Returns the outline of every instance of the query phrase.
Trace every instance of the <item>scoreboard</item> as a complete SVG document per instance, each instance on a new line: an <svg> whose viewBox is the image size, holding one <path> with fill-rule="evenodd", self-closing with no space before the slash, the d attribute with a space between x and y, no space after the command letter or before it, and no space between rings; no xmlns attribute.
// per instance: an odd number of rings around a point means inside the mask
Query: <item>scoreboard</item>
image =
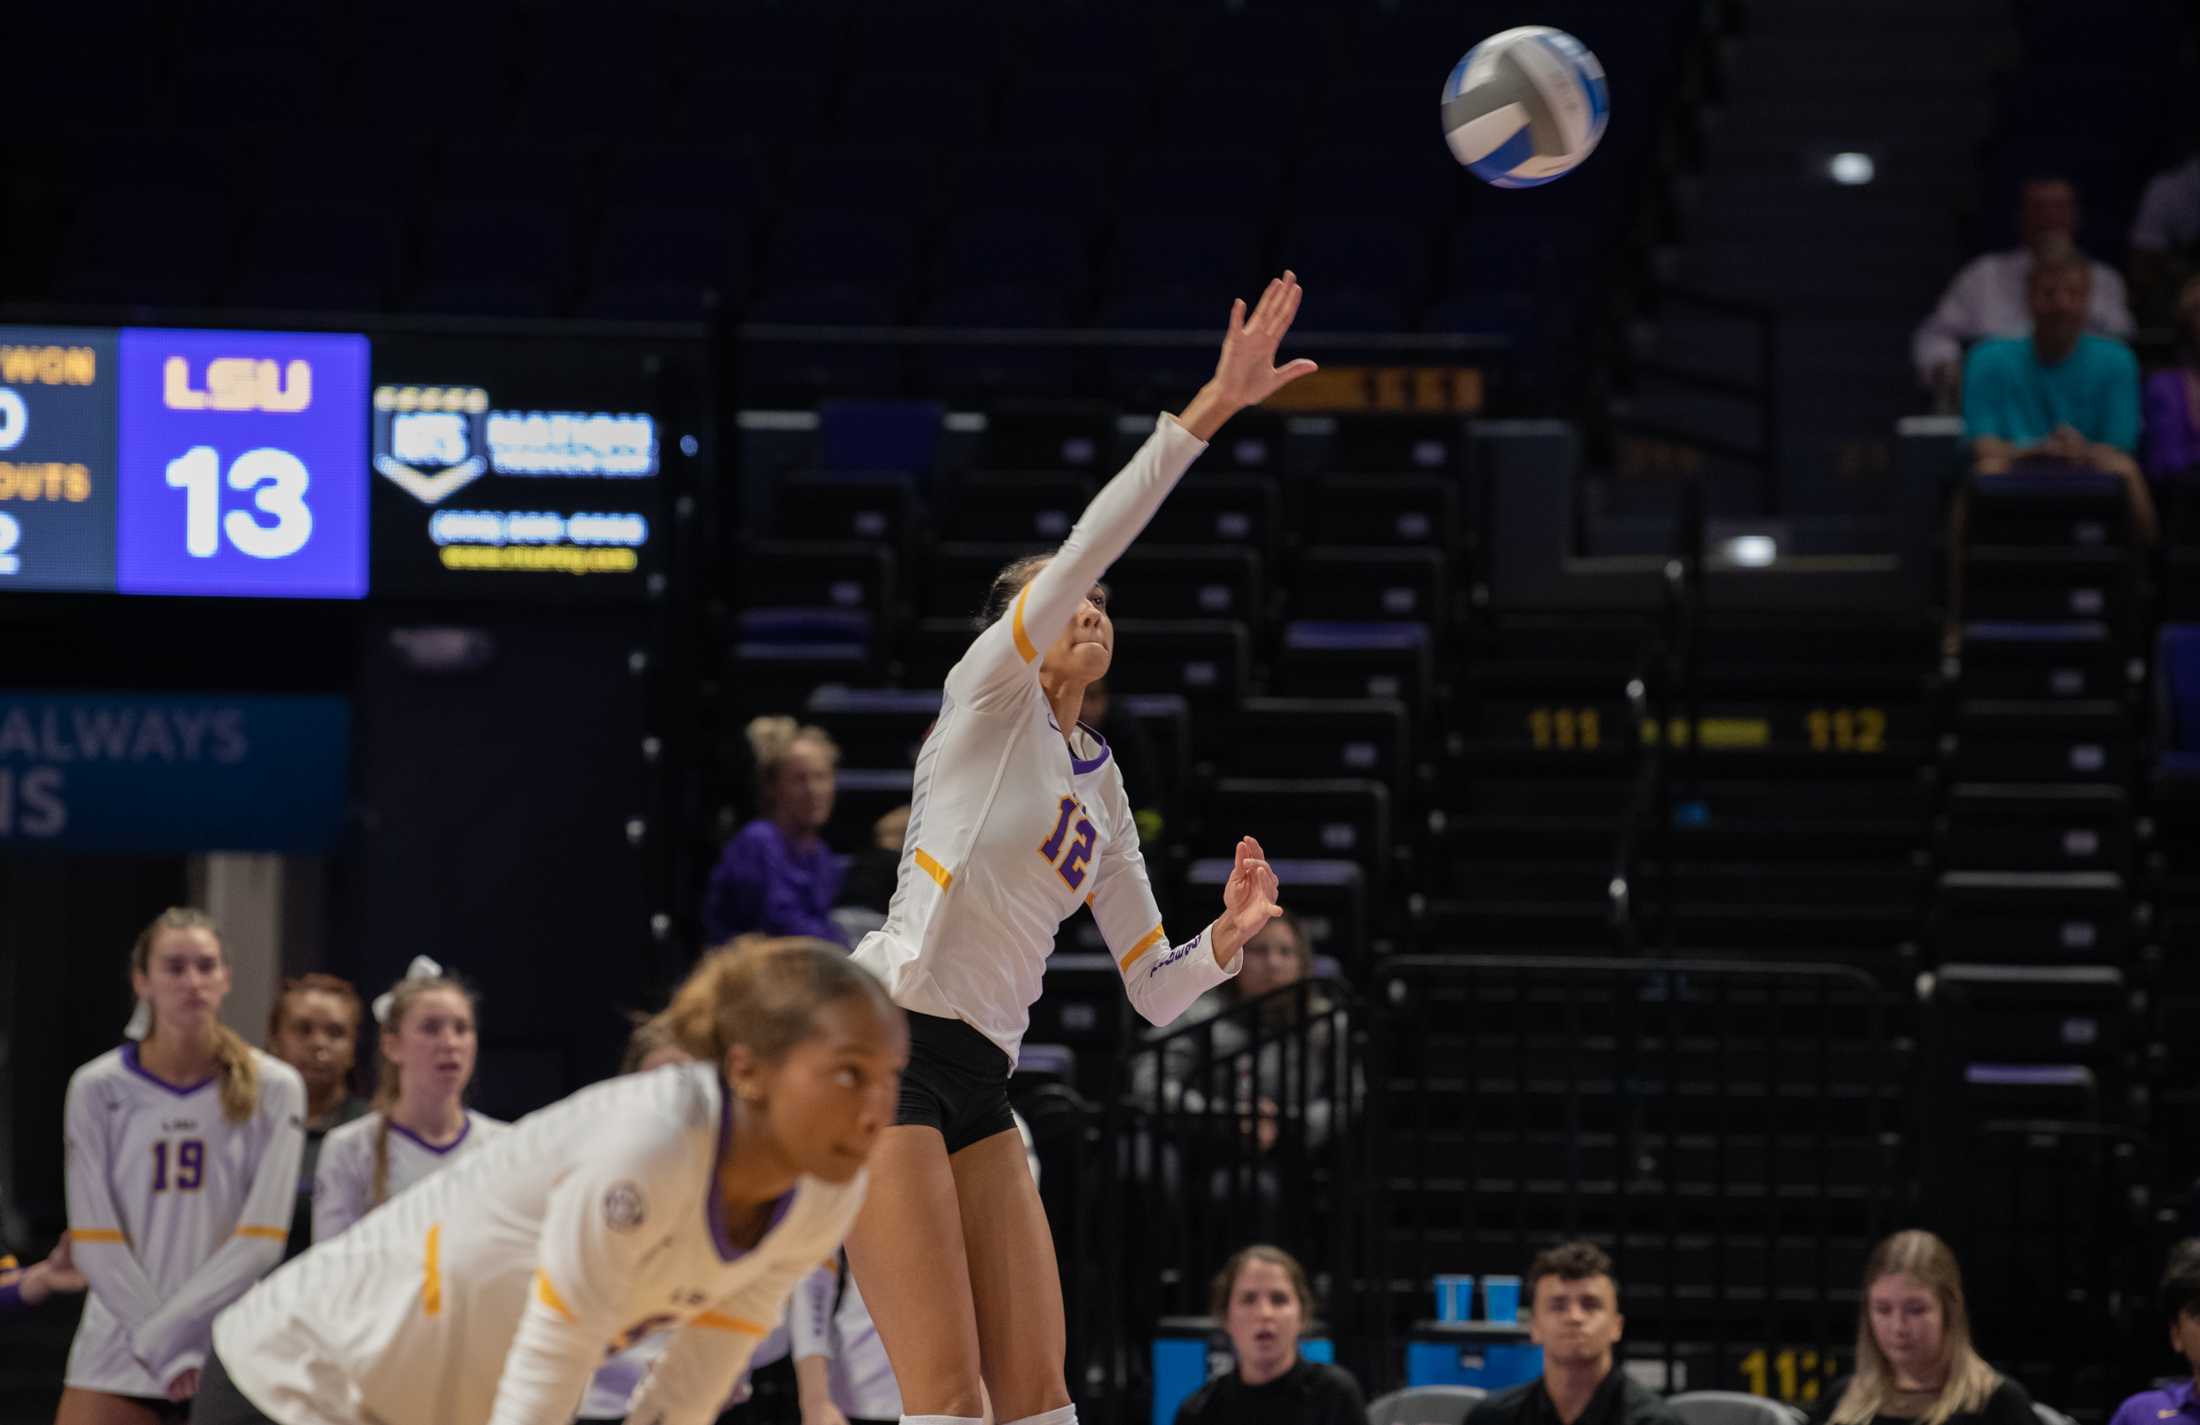
<svg viewBox="0 0 2200 1425"><path fill-rule="evenodd" d="M626 340L175 329L0 327L0 589L279 599L441 598L628 599L648 592L660 558L661 360Z"/></svg>

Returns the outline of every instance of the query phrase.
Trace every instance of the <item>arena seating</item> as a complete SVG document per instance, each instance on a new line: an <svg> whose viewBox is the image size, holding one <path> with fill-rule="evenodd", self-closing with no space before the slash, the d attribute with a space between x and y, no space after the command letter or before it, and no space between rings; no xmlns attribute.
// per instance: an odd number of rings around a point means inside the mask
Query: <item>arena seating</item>
<svg viewBox="0 0 2200 1425"><path fill-rule="evenodd" d="M1253 416L1212 451L1109 577L1119 644L1112 689L1158 759L1124 771L1162 822L1145 847L1162 906L1180 926L1216 903L1237 834L1260 834L1340 986L1393 1018L1370 1062L1380 1114L1363 1203L1380 1224L1354 1282L1393 1330L1418 1319L1429 1270L1517 1271L1531 1246L1577 1232L1613 1246L1628 1278L1630 1337L1724 1384L1749 1340L1841 1344L1854 1324L1856 1269L1876 1232L1926 1212L1967 1229L1983 1338L2007 1340L2021 1379L2062 1399L2106 1385L2072 1365L2141 1277L2148 1207L2199 1176L2200 630L2156 626L2156 587L2113 487L2079 476L1974 487L1957 659L1921 617L1719 610L1694 631L1700 709L1632 704L1630 682L1659 684L1672 630L1650 611L1492 606L1480 474L1456 419L1299 431ZM1434 85L1380 79L1459 49L1458 6L1407 0L1341 19L1338 5L1091 4L1001 21L946 2L635 9L619 27L571 25L554 5L393 18L254 3L190 17L135 0L102 17L58 7L11 20L29 42L94 55L104 25L205 26L185 63L115 84L101 121L9 180L56 221L9 227L6 297L133 308L694 320L810 329L736 343L732 388L805 433L718 496L701 733L729 743L752 714L799 711L843 748L830 844L850 851L909 793L915 753L996 569L1058 540L1163 399L1178 400L1212 368L1208 347L1159 343L1085 355L1039 341L967 345L944 329L1109 326L1208 334L1228 296L1289 261L1321 292L1305 330L1500 334L1524 405L1581 383L1589 327L1620 319L1607 282L1663 214L1660 115L1695 96L1717 14L1678 0L1549 0L1535 16L1589 37L1613 74L1616 120L1598 167L1503 203L1460 182L1428 122ZM2103 0L2077 25L2044 3L2012 8L2025 62L2002 78L1986 190L2031 165L2074 106L2105 134L2142 131L2174 96L2105 79L2102 12L2153 27L2164 6ZM1030 1038L1033 1076L1104 1098L1133 1024L1094 925L1065 924ZM2074 155L2107 255L2144 167L2137 148ZM2163 561L2166 606L2200 618L2200 553L2186 540ZM470 75L418 103L417 20ZM696 789L700 841L728 822L746 790L722 767ZM907 346L837 340L830 328L911 323L939 329ZM1816 61L1811 18L1781 15L1777 42ZM1671 769L1670 805L1637 796L1652 753ZM2071 1283L2054 1312L2014 1310L2037 1281ZM1748 231L1695 254L1771 260ZM1871 269L1853 283L1881 299L1918 276ZM1622 947L1694 966L1647 975ZM1825 82L1875 60L1843 48Z"/></svg>

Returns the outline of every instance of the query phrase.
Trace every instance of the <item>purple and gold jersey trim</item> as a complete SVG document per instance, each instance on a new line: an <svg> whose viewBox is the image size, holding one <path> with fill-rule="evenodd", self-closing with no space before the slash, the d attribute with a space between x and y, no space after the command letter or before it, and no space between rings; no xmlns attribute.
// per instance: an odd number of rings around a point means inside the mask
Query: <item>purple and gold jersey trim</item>
<svg viewBox="0 0 2200 1425"><path fill-rule="evenodd" d="M714 1248L722 1262L732 1262L748 1253L733 1243L724 1215L724 1200L714 1181L705 1195L707 1223ZM715 1180L718 1164L724 1161L731 1149L733 1089L721 1077L719 1081L720 1121L715 1152L710 1161L710 1172ZM797 1190L791 1189L774 1203L758 1243L780 1224L794 1202Z"/></svg>
<svg viewBox="0 0 2200 1425"><path fill-rule="evenodd" d="M440 1224L431 1224L425 1236L423 1263L422 1309L425 1316L432 1319L440 1315L442 1303L440 1260Z"/></svg>
<svg viewBox="0 0 2200 1425"><path fill-rule="evenodd" d="M577 1318L558 1293L545 1272L538 1268L535 1274L535 1295L540 1302L569 1324L577 1324Z"/></svg>
<svg viewBox="0 0 2200 1425"><path fill-rule="evenodd" d="M769 1327L741 1318L710 1311L705 1311L693 1318L691 1324L706 1329L719 1330L761 1338L770 1335Z"/></svg>
<svg viewBox="0 0 2200 1425"><path fill-rule="evenodd" d="M450 1143L440 1146L430 1143L408 1128L385 1115L385 1119L391 1132L398 1134L425 1151L440 1156L445 1155L457 1149L467 1140L473 1126L472 1114L465 1114L462 1118L462 1126L460 1132Z"/></svg>
<svg viewBox="0 0 2200 1425"><path fill-rule="evenodd" d="M1027 635L1024 624L1024 612L1030 590L1031 584L1027 582L1014 603L1011 616L1011 632L1014 645L1024 663L1030 663L1038 657L1039 651Z"/></svg>
<svg viewBox="0 0 2200 1425"><path fill-rule="evenodd" d="M121 1047L121 1059L127 1069L141 1078L179 1097L195 1094L215 1082L220 1074L211 1074L193 1084L183 1085L166 1080L143 1066L139 1058L139 1044L130 1040Z"/></svg>
<svg viewBox="0 0 2200 1425"><path fill-rule="evenodd" d="M1164 941L1165 933L1163 926L1157 924L1134 944L1120 962L1120 969L1125 973L1155 945Z"/></svg>
<svg viewBox="0 0 2200 1425"><path fill-rule="evenodd" d="M928 876L944 891L950 887L954 878L953 873L920 847L915 850L913 858L915 865Z"/></svg>

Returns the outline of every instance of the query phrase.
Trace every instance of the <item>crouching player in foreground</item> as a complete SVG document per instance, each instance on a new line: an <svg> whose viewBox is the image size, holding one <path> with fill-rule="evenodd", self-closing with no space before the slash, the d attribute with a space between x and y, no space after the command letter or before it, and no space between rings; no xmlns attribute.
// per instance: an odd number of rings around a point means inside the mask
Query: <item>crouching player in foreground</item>
<svg viewBox="0 0 2200 1425"><path fill-rule="evenodd" d="M548 1425L570 1421L604 1355L656 1330L674 1333L633 1405L632 1419L660 1425L713 1420L750 1353L778 1321L797 1282L835 1253L862 1203L868 1154L894 1113L907 1029L877 981L837 950L784 942L716 953L702 962L666 1011L684 1050L700 1061L600 1083L525 1119L487 1149L409 1192L282 1268L215 1320L214 1351L191 1418L200 1425L370 1425L376 1421L474 1425Z"/></svg>

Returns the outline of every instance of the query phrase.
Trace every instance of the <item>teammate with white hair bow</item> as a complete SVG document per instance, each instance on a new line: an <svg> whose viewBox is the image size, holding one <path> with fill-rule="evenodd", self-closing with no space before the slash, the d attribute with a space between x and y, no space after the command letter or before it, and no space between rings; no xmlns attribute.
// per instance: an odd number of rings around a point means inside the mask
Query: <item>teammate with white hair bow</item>
<svg viewBox="0 0 2200 1425"><path fill-rule="evenodd" d="M433 959L416 956L403 979L372 1003L378 1030L378 1077L372 1112L331 1132L323 1145L314 1187L313 1238L317 1243L333 1237L387 1200L491 1142L509 1126L465 1107L463 1098L476 1064L476 1013L472 992Z"/></svg>

